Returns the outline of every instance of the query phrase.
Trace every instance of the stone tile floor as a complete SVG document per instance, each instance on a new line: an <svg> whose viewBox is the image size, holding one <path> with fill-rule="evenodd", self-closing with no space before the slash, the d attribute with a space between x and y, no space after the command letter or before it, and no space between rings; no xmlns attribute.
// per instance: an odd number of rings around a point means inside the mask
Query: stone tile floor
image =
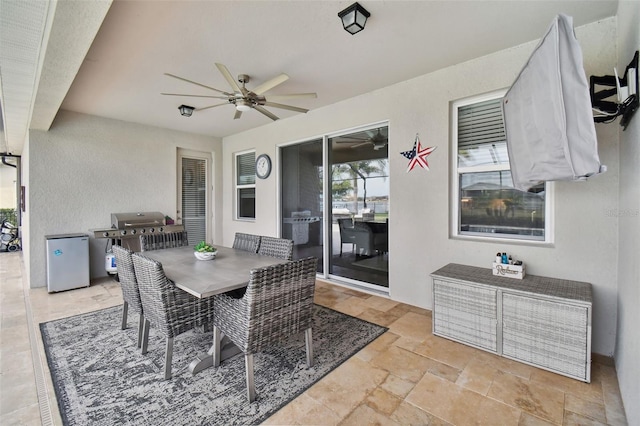
<svg viewBox="0 0 640 426"><path fill-rule="evenodd" d="M614 367L600 357L592 366L592 383L587 384L481 351L431 335L431 311L318 281L315 299L318 304L388 327L387 332L267 420L264 424L390 425L627 425ZM0 253L0 425L61 425L37 323L121 304L120 286L109 278L98 280L87 288L48 295L46 288L24 289L21 253ZM32 353L32 341L37 351Z"/></svg>

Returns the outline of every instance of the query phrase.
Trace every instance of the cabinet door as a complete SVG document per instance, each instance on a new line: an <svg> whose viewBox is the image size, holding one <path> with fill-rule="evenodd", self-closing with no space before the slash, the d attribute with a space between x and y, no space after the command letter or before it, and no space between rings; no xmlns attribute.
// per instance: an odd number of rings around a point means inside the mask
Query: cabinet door
<svg viewBox="0 0 640 426"><path fill-rule="evenodd" d="M548 369L584 381L588 381L589 375L587 371L589 364L587 351L588 329L588 307L573 305L504 293L502 305L503 323L502 327L503 341L503 355Z"/></svg>
<svg viewBox="0 0 640 426"><path fill-rule="evenodd" d="M434 278L434 299L433 322L434 334L455 340L494 352L497 352L497 301L496 290L449 282Z"/></svg>

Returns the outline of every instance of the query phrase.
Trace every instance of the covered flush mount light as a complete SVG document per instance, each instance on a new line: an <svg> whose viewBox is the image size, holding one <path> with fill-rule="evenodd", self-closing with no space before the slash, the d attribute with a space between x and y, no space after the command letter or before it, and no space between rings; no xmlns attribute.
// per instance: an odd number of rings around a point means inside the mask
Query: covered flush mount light
<svg viewBox="0 0 640 426"><path fill-rule="evenodd" d="M365 9L357 2L338 13L338 15L341 19L345 30L353 35L359 32L364 29L367 18L370 17L370 13Z"/></svg>
<svg viewBox="0 0 640 426"><path fill-rule="evenodd" d="M250 110L251 108L251 103L243 99L240 99L236 101L236 110L238 111L245 112Z"/></svg>
<svg viewBox="0 0 640 426"><path fill-rule="evenodd" d="M183 104L179 106L179 110L181 115L186 117L190 117L195 109L194 107L188 106Z"/></svg>

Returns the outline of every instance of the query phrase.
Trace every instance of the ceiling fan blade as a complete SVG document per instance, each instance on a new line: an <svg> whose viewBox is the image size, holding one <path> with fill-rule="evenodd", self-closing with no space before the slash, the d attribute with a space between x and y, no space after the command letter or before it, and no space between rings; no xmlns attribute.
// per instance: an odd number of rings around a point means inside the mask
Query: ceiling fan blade
<svg viewBox="0 0 640 426"><path fill-rule="evenodd" d="M220 72L231 86L235 93L242 93L241 89L240 88L235 80L225 65L219 63L215 63L216 66Z"/></svg>
<svg viewBox="0 0 640 426"><path fill-rule="evenodd" d="M309 111L308 109L287 105L271 102L265 102L264 105L267 106L272 107L289 110L299 112L305 113Z"/></svg>
<svg viewBox="0 0 640 426"><path fill-rule="evenodd" d="M195 108L194 112L195 111L200 111L216 107L230 104L228 102L224 102L226 103L217 104L209 106L199 108Z"/></svg>
<svg viewBox="0 0 640 426"><path fill-rule="evenodd" d="M233 95L231 94L223 91L197 82L168 73L164 73L164 75L172 77L189 83L215 91L229 96Z"/></svg>
<svg viewBox="0 0 640 426"><path fill-rule="evenodd" d="M288 75L283 73L263 83L252 90L252 92L258 95L262 95L264 93L280 84L289 79Z"/></svg>
<svg viewBox="0 0 640 426"><path fill-rule="evenodd" d="M242 115L242 111L236 110L234 115L234 119L239 119Z"/></svg>
<svg viewBox="0 0 640 426"><path fill-rule="evenodd" d="M269 95L268 98L270 100L276 100L278 101L292 99L314 98L318 98L316 93L298 93L296 94L291 94L273 95Z"/></svg>
<svg viewBox="0 0 640 426"><path fill-rule="evenodd" d="M185 94L165 93L161 93L161 95L171 96L175 96L194 97L207 98L224 99L228 99L228 97L226 96L219 96L199 95Z"/></svg>
<svg viewBox="0 0 640 426"><path fill-rule="evenodd" d="M253 108L263 114L275 121L279 119L279 117L278 117L267 110L261 107L262 106L254 105Z"/></svg>
<svg viewBox="0 0 640 426"><path fill-rule="evenodd" d="M350 147L353 148L357 148L361 146L368 145L372 142L366 141L364 142L362 142L358 144L356 144Z"/></svg>

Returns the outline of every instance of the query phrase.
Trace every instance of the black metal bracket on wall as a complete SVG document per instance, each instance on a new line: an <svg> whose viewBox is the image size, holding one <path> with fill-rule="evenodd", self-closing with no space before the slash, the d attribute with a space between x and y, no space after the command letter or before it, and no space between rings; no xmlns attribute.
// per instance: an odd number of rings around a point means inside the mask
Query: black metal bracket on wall
<svg viewBox="0 0 640 426"><path fill-rule="evenodd" d="M640 100L638 94L639 86L638 82L639 76L638 77L639 52L636 51L633 58L625 70L624 74L621 78L617 75L593 76L590 77L590 94L592 106L597 113L594 117L595 123L607 123L612 122L618 117L622 117L620 123L624 131L640 104ZM617 101L605 100L615 95L618 97ZM596 92L596 86L602 86L607 88Z"/></svg>

